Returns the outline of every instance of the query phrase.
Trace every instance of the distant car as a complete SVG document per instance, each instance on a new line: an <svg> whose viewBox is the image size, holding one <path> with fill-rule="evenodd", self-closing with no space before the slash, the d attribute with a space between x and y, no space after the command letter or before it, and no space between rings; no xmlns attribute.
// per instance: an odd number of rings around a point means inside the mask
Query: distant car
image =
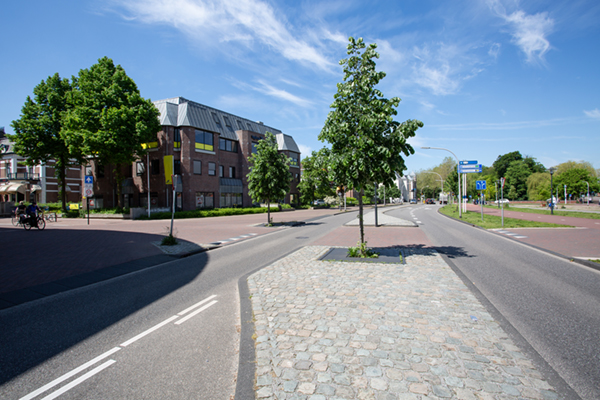
<svg viewBox="0 0 600 400"><path fill-rule="evenodd" d="M417 204L417 200L416 199L412 199L408 202L411 204Z"/></svg>
<svg viewBox="0 0 600 400"><path fill-rule="evenodd" d="M315 200L313 204L316 206L324 206L326 204L324 200L320 199L319 200Z"/></svg>
<svg viewBox="0 0 600 400"><path fill-rule="evenodd" d="M434 199L430 198L429 198L425 200L425 204L435 204L435 203Z"/></svg>
<svg viewBox="0 0 600 400"><path fill-rule="evenodd" d="M500 203L508 204L509 202L509 200L507 199L502 199L494 201L494 204L502 204Z"/></svg>

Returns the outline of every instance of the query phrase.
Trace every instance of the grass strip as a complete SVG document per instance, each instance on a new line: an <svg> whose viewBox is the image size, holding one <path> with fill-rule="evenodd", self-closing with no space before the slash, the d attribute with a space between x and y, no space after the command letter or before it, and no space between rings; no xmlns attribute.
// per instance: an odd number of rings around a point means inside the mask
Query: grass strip
<svg viewBox="0 0 600 400"><path fill-rule="evenodd" d="M462 213L462 221L487 229L494 229L527 228L536 228L540 227L547 228L572 228L572 226L541 222L524 220L504 217L504 226L502 226L502 220L501 216L489 215L484 213L482 221L480 212L474 212L468 211ZM440 209L441 213L456 219L459 219L458 205L447 205Z"/></svg>
<svg viewBox="0 0 600 400"><path fill-rule="evenodd" d="M569 211L557 210L555 207L554 211L554 215L567 217L571 217L591 219L600 219L600 213L586 212ZM505 205L504 209L507 211L520 212L538 214L547 215L551 215L550 210L542 209L529 208L519 207L513 206L513 207ZM484 208L497 209L499 208L496 206L484 206Z"/></svg>

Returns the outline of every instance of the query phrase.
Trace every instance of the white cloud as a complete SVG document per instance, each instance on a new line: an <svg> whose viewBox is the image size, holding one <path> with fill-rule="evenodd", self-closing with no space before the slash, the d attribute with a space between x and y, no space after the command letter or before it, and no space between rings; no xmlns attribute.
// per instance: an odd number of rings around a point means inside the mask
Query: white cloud
<svg viewBox="0 0 600 400"><path fill-rule="evenodd" d="M286 24L269 3L257 0L115 0L112 2L126 10L131 14L123 17L151 24L164 24L169 25L183 32L197 43L219 45L219 43L237 43L249 48L256 42L271 49L289 60L311 65L328 72L335 64L324 57L318 47L298 38L288 30Z"/></svg>
<svg viewBox="0 0 600 400"><path fill-rule="evenodd" d="M299 97L288 92L282 89L279 89L261 80L257 82L261 85L257 87L253 87L253 89L267 95L293 103L301 107L308 107L312 105L310 101Z"/></svg>
<svg viewBox="0 0 600 400"><path fill-rule="evenodd" d="M593 109L595 110L588 111L584 110L585 115L591 118L596 119L600 119L600 110L598 109Z"/></svg>
<svg viewBox="0 0 600 400"><path fill-rule="evenodd" d="M298 147L301 153L302 157L306 157L311 155L312 151L312 147L301 144L298 144Z"/></svg>
<svg viewBox="0 0 600 400"><path fill-rule="evenodd" d="M551 47L547 37L552 31L554 26L554 20L548 16L547 12L538 13L534 15L529 15L520 9L508 14L500 0L493 0L489 2L490 6L511 28L511 33L514 43L524 52L529 63L544 62L544 55L549 51Z"/></svg>

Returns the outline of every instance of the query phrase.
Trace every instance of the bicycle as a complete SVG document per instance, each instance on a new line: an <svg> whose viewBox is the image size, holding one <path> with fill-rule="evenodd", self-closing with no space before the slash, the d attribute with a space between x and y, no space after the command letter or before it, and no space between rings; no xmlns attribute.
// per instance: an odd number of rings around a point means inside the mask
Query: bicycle
<svg viewBox="0 0 600 400"><path fill-rule="evenodd" d="M38 231L39 230L44 230L46 226L46 224L45 219L43 214L42 214L35 216L37 224ZM31 230L32 226L29 217L25 217L22 221L22 224L25 230Z"/></svg>

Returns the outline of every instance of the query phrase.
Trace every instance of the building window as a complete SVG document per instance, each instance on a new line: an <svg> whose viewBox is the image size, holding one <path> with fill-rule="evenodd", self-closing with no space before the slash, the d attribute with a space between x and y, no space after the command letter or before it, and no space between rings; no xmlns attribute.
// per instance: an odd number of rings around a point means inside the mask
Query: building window
<svg viewBox="0 0 600 400"><path fill-rule="evenodd" d="M224 175L224 167L223 165L219 165L219 177L223 177Z"/></svg>
<svg viewBox="0 0 600 400"><path fill-rule="evenodd" d="M181 161L179 160L174 160L174 175L181 175Z"/></svg>
<svg viewBox="0 0 600 400"><path fill-rule="evenodd" d="M195 148L201 150L214 151L213 140L213 135L212 133L200 130L195 130Z"/></svg>
<svg viewBox="0 0 600 400"><path fill-rule="evenodd" d="M244 128L242 122L239 120L237 120L238 126L240 130L244 130Z"/></svg>
<svg viewBox="0 0 600 400"><path fill-rule="evenodd" d="M251 143L252 147L252 151L251 149L252 154L256 154L257 152L257 148L258 142L253 142Z"/></svg>
<svg viewBox="0 0 600 400"><path fill-rule="evenodd" d="M214 121L219 128L221 128L222 127L219 118L215 112L212 112L211 114L213 118Z"/></svg>
<svg viewBox="0 0 600 400"><path fill-rule="evenodd" d="M238 143L234 141L222 138L220 138L219 141L219 149L225 151L237 153L238 149Z"/></svg>
<svg viewBox="0 0 600 400"><path fill-rule="evenodd" d="M151 174L154 175L158 175L160 172L159 164L159 160L158 159L154 159L152 160L151 161Z"/></svg>
<svg viewBox="0 0 600 400"><path fill-rule="evenodd" d="M224 122L225 120L225 124L229 129L229 130L233 131L233 128L229 119L227 116L223 116Z"/></svg>
<svg viewBox="0 0 600 400"><path fill-rule="evenodd" d="M252 127L250 123L247 123L247 127L249 131L253 131Z"/></svg>
<svg viewBox="0 0 600 400"><path fill-rule="evenodd" d="M136 174L137 176L141 176L144 174L145 170L145 166L143 162L139 161L137 162L136 163Z"/></svg>
<svg viewBox="0 0 600 400"><path fill-rule="evenodd" d="M290 165L293 166L298 166L298 154L296 153L290 152L290 156L292 161L291 161Z"/></svg>
<svg viewBox="0 0 600 400"><path fill-rule="evenodd" d="M214 208L213 193L205 192L196 192L196 208Z"/></svg>
<svg viewBox="0 0 600 400"><path fill-rule="evenodd" d="M209 162L208 165L208 175L213 176L216 174L216 164L213 162Z"/></svg>
<svg viewBox="0 0 600 400"><path fill-rule="evenodd" d="M221 208L228 207L233 207L242 206L242 194L238 193L222 193L220 197L220 206Z"/></svg>
<svg viewBox="0 0 600 400"><path fill-rule="evenodd" d="M229 178L235 178L235 167L231 167L230 165L229 170Z"/></svg>
<svg viewBox="0 0 600 400"><path fill-rule="evenodd" d="M200 160L194 160L193 163L193 170L194 174L196 174L200 175L202 170L201 165L202 165Z"/></svg>
<svg viewBox="0 0 600 400"><path fill-rule="evenodd" d="M180 130L179 128L175 128L174 131L174 149L181 149L181 139Z"/></svg>

